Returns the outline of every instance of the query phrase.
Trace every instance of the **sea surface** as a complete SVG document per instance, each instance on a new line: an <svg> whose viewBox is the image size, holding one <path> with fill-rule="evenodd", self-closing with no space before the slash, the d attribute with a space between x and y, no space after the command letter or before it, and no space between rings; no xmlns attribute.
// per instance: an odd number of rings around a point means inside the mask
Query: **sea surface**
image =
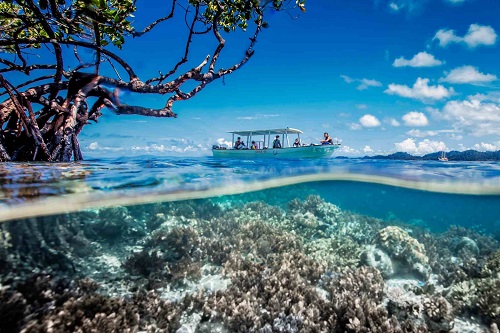
<svg viewBox="0 0 500 333"><path fill-rule="evenodd" d="M495 325L500 327L500 163L491 162L396 161L361 159L283 160L243 160L146 156L135 156L116 159L101 158L66 164L0 163L0 332L92 332L344 332L385 331L404 332L495 332Z"/></svg>

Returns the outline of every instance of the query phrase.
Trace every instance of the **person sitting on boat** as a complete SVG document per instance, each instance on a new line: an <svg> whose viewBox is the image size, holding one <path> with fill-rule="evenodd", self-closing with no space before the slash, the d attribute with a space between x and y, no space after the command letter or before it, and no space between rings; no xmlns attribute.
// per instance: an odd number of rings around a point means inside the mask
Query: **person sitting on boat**
<svg viewBox="0 0 500 333"><path fill-rule="evenodd" d="M332 139L329 135L328 132L325 132L324 135L324 140L320 140L321 144L324 145L329 145L333 144L333 140Z"/></svg>
<svg viewBox="0 0 500 333"><path fill-rule="evenodd" d="M280 140L280 136L278 135L276 135L276 137L274 141L273 142L273 148L282 148Z"/></svg>
<svg viewBox="0 0 500 333"><path fill-rule="evenodd" d="M293 147L300 147L301 145L300 140L297 138L296 137L294 144L293 142Z"/></svg>
<svg viewBox="0 0 500 333"><path fill-rule="evenodd" d="M251 148L253 150L254 150L258 149L257 145L255 141L252 141Z"/></svg>
<svg viewBox="0 0 500 333"><path fill-rule="evenodd" d="M238 137L236 142L235 143L234 148L237 149L241 149L245 148L245 144L242 142L240 137Z"/></svg>

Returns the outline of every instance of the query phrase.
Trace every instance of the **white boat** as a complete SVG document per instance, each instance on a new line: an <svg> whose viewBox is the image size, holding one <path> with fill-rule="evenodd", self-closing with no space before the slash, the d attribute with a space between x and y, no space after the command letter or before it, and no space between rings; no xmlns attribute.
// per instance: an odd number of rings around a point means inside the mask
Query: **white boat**
<svg viewBox="0 0 500 333"><path fill-rule="evenodd" d="M444 152L443 150L441 154L439 158L438 156L438 160L442 162L447 162L448 160L448 158L446 156L445 150Z"/></svg>
<svg viewBox="0 0 500 333"><path fill-rule="evenodd" d="M300 130L292 128L284 128L282 129L247 130L243 131L233 131L227 132L232 134L232 143L235 144L235 136L241 137L244 144L244 148L240 149L215 145L212 148L213 157L224 158L238 158L243 159L266 158L296 159L297 158L327 158L331 156L335 150L340 147L340 143L332 144L303 144L299 135L304 133ZM276 135L280 135L281 148L273 148L273 141ZM292 140L295 140L295 135L301 145L297 146L290 145L290 136L293 136ZM251 150L252 142L255 142L256 148Z"/></svg>

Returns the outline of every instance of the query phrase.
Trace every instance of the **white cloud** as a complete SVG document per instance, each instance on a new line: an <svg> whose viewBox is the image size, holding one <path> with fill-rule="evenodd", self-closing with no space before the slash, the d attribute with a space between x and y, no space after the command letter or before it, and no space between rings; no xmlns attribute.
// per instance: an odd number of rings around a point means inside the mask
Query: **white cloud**
<svg viewBox="0 0 500 333"><path fill-rule="evenodd" d="M467 33L464 37L464 42L470 47L475 47L481 45L495 45L497 36L494 29L489 26L483 26L476 24L471 24Z"/></svg>
<svg viewBox="0 0 500 333"><path fill-rule="evenodd" d="M201 145L168 145L166 146L162 144L152 144L144 146L132 146L131 149L132 151L149 152L157 152L178 153L189 152L200 151L204 151L208 149L208 148Z"/></svg>
<svg viewBox="0 0 500 333"><path fill-rule="evenodd" d="M377 127L381 125L380 121L374 116L369 114L366 114L359 119L360 124L364 127L370 128L375 127Z"/></svg>
<svg viewBox="0 0 500 333"><path fill-rule="evenodd" d="M494 45L496 42L497 35L494 29L490 26L484 26L477 24L471 24L466 34L462 37L456 35L454 30L446 29L442 29L438 30L432 40L438 40L441 47L444 47L452 43L463 43L472 48L483 45L488 45L486 46Z"/></svg>
<svg viewBox="0 0 500 333"><path fill-rule="evenodd" d="M93 142L89 144L88 149L93 150L94 150L98 149L99 145L98 142Z"/></svg>
<svg viewBox="0 0 500 333"><path fill-rule="evenodd" d="M465 2L465 0L444 0L447 2L453 4L461 4Z"/></svg>
<svg viewBox="0 0 500 333"><path fill-rule="evenodd" d="M352 148L346 145L342 145L339 150L342 154L359 154L359 150Z"/></svg>
<svg viewBox="0 0 500 333"><path fill-rule="evenodd" d="M402 119L405 125L408 126L427 126L428 124L428 120L424 113L413 111L411 112L406 113L408 114L403 115Z"/></svg>
<svg viewBox="0 0 500 333"><path fill-rule="evenodd" d="M156 138L156 140L161 141L166 143L149 142L144 145L132 145L130 148L131 151L144 153L175 153L196 152L200 152L207 151L211 146L211 142L203 141L202 140L203 144L194 142L194 141L183 138L179 139L173 138ZM222 142L225 140L222 138L217 140Z"/></svg>
<svg viewBox="0 0 500 333"><path fill-rule="evenodd" d="M396 3L391 2L389 5L390 8L395 11L399 11L400 9Z"/></svg>
<svg viewBox="0 0 500 333"><path fill-rule="evenodd" d="M429 137L436 136L443 133L448 134L449 138L455 139L460 136L453 133L457 131L453 130L430 130L424 131L417 129L413 129L406 132L407 135L414 137L422 138L423 137ZM461 136L460 139L462 139Z"/></svg>
<svg viewBox="0 0 500 333"><path fill-rule="evenodd" d="M439 82L446 82L458 84L475 84L488 83L497 80L496 75L490 74L486 74L479 72L477 68L472 66L463 66L456 68L447 73L446 77L440 78Z"/></svg>
<svg viewBox="0 0 500 333"><path fill-rule="evenodd" d="M366 145L363 149L363 152L366 153L371 153L375 151L370 147L371 146Z"/></svg>
<svg viewBox="0 0 500 333"><path fill-rule="evenodd" d="M242 120L251 120L262 119L266 119L281 116L278 114L256 114L252 116L243 116L237 117L237 119Z"/></svg>
<svg viewBox="0 0 500 333"><path fill-rule="evenodd" d="M444 47L451 43L459 43L463 41L463 38L460 37L456 35L455 34L454 30L451 30L442 29L438 30L433 38L433 40L438 40L441 47Z"/></svg>
<svg viewBox="0 0 500 333"><path fill-rule="evenodd" d="M391 126L395 127L399 127L400 125L399 121L394 118L388 118L384 119L384 122L390 125Z"/></svg>
<svg viewBox="0 0 500 333"><path fill-rule="evenodd" d="M403 97L421 100L421 101L425 102L435 100L433 101L444 99L450 97L454 92L453 88L448 89L441 85L429 85L429 79L419 77L411 88L405 85L394 84L389 84L388 88L384 92L391 95L397 95Z"/></svg>
<svg viewBox="0 0 500 333"><path fill-rule="evenodd" d="M460 141L463 139L463 136L458 134L452 133L451 133L448 135L450 139Z"/></svg>
<svg viewBox="0 0 500 333"><path fill-rule="evenodd" d="M352 78L346 75L340 75L340 76L345 82L349 84L354 83L358 83L358 85L355 89L361 90L365 90L369 88L370 87L378 87L382 86L382 83L376 80L372 79L365 79L367 78L358 79Z"/></svg>
<svg viewBox="0 0 500 333"><path fill-rule="evenodd" d="M363 79L360 80L361 84L355 89L362 90L364 90L369 88L370 87L378 87L382 86L382 84L381 82L376 80L363 78Z"/></svg>
<svg viewBox="0 0 500 333"><path fill-rule="evenodd" d="M394 144L397 151L401 151L417 155L422 155L440 151L446 150L446 145L441 141L433 141L426 139L417 143L411 137L405 140Z"/></svg>
<svg viewBox="0 0 500 333"><path fill-rule="evenodd" d="M431 137L434 136L438 135L440 133L437 131L422 131L418 129L413 129L411 130L406 132L406 134L412 137L417 137L419 138L431 136Z"/></svg>
<svg viewBox="0 0 500 333"><path fill-rule="evenodd" d="M406 12L412 14L421 10L428 0L374 0L375 4L377 5L381 4L388 7L387 8L391 11L395 13Z"/></svg>
<svg viewBox="0 0 500 333"><path fill-rule="evenodd" d="M451 122L456 129L463 130L475 136L494 135L498 135L500 127L500 101L483 101L472 96L468 100L458 101L450 101L446 103L441 112L437 112L435 115Z"/></svg>
<svg viewBox="0 0 500 333"><path fill-rule="evenodd" d="M356 108L360 110L367 109L368 106L365 104L356 104L356 106L355 104Z"/></svg>
<svg viewBox="0 0 500 333"><path fill-rule="evenodd" d="M219 146L232 147L232 142L228 141L224 138L218 138L216 141Z"/></svg>
<svg viewBox="0 0 500 333"><path fill-rule="evenodd" d="M340 76L345 82L349 84L350 83L354 82L356 80L346 75L340 75Z"/></svg>
<svg viewBox="0 0 500 333"><path fill-rule="evenodd" d="M351 123L349 126L350 129L353 130L360 130L362 128L360 124L358 123Z"/></svg>
<svg viewBox="0 0 500 333"><path fill-rule="evenodd" d="M495 151L500 150L499 146L498 148L495 144L486 143L482 142L480 144L476 144L474 145L474 149L482 151Z"/></svg>
<svg viewBox="0 0 500 333"><path fill-rule="evenodd" d="M396 67L407 67L405 66L414 67L430 67L442 65L444 62L436 59L433 55L428 53L424 51L425 52L420 52L413 57L412 59L408 60L403 57L398 58L394 60L393 66Z"/></svg>
<svg viewBox="0 0 500 333"><path fill-rule="evenodd" d="M119 147L110 147L102 146L97 142L91 142L86 148L90 150L97 151L120 151L124 149L125 148Z"/></svg>

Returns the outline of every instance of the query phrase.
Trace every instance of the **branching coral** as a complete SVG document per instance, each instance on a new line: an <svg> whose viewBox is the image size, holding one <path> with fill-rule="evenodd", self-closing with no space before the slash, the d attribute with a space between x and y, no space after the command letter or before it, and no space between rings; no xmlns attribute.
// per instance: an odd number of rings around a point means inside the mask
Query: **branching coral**
<svg viewBox="0 0 500 333"><path fill-rule="evenodd" d="M98 286L90 280L80 280L73 283L63 279L55 279L47 275L35 275L26 281L8 289L0 289L0 332L21 332L25 333L48 332L133 332L139 331L158 332L175 332L180 326L181 313L193 302L191 298L185 298L186 304L182 303L177 304L162 300L154 293L139 293L131 299L117 298L106 296L96 293Z"/></svg>
<svg viewBox="0 0 500 333"><path fill-rule="evenodd" d="M358 266L360 259L361 248L359 244L355 242L349 237L337 237L333 236L329 238L322 238L305 243L305 253L312 258L322 263L326 264L329 268L334 269L332 268L354 267Z"/></svg>
<svg viewBox="0 0 500 333"><path fill-rule="evenodd" d="M299 252L289 254L273 255L269 256L267 265L246 260L238 256L232 256L225 266L226 273L231 277L232 283L227 290L213 295L209 298L204 308L205 315L212 320L222 320L232 332L265 331L270 328L290 325L291 317L285 318L289 315L299 319L294 323L300 331L313 329L324 332L329 318L322 318L325 314L320 309L324 305L324 301L317 293L314 287L310 282L318 281L322 272L322 267Z"/></svg>
<svg viewBox="0 0 500 333"><path fill-rule="evenodd" d="M138 253L134 253L124 262L124 267L130 274L139 274L150 279L164 279L167 281L180 281L185 278L195 278L200 276L200 271L202 264L201 260L200 239L197 231L191 227L176 227L169 230L159 230L153 233L151 237L147 240L143 250Z"/></svg>
<svg viewBox="0 0 500 333"><path fill-rule="evenodd" d="M431 332L449 332L453 329L453 325L452 306L447 302L445 298L441 297L434 296L423 301L425 319Z"/></svg>

